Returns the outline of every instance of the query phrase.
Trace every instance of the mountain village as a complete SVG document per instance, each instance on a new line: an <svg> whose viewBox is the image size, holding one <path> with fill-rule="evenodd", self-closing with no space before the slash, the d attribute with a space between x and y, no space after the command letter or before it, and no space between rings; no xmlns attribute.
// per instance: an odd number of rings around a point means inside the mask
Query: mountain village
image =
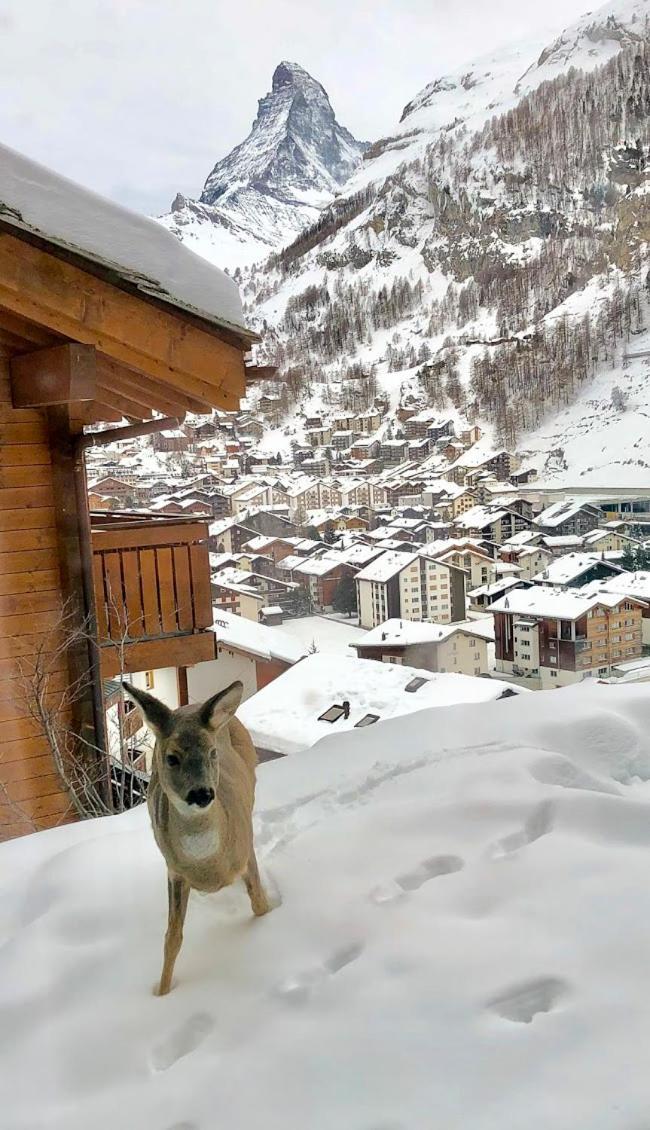
<svg viewBox="0 0 650 1130"><path fill-rule="evenodd" d="M539 32L429 81L378 138L362 141L338 121L325 87L297 62L277 62L247 137L213 165L200 192L177 192L164 215L143 216L0 143L0 842L0 1001L7 1006L0 1105L6 1130L202 1130L224 1122L235 1130L402 1130L429 1126L483 1130L631 1130L647 1123L648 992L650 791L650 0L614 0L549 38ZM152 971L167 912L162 974L151 995Z"/></svg>

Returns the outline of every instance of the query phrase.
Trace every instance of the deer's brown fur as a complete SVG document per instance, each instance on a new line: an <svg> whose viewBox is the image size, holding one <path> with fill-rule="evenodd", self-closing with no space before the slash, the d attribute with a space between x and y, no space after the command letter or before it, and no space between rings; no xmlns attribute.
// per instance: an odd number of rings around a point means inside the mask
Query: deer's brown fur
<svg viewBox="0 0 650 1130"><path fill-rule="evenodd" d="M256 751L246 728L233 715L241 700L242 684L238 681L200 705L171 710L153 696L126 683L125 690L141 709L156 738L148 802L155 840L167 864L169 912L162 973L157 993L163 995L170 991L175 961L181 948L184 922L190 888L213 893L243 877L255 916L262 915L272 909L260 880L253 842L252 817L255 789Z"/></svg>

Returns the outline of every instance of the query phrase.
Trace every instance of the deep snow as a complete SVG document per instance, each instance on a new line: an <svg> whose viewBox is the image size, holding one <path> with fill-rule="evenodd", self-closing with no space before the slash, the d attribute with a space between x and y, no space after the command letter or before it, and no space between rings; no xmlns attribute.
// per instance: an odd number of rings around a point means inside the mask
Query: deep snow
<svg viewBox="0 0 650 1130"><path fill-rule="evenodd" d="M264 766L259 773L257 840L262 865L282 894L282 905L265 919L252 921L243 890L192 898L174 991L165 999L150 995L159 969L166 897L163 866L143 811L45 833L5 845L0 849L2 937L0 956L3 1130L212 1130L225 1125L231 1130L421 1130L645 1130L650 1107L648 954L650 950L650 749L648 688L590 685L485 704L427 711L326 740L302 756Z"/></svg>

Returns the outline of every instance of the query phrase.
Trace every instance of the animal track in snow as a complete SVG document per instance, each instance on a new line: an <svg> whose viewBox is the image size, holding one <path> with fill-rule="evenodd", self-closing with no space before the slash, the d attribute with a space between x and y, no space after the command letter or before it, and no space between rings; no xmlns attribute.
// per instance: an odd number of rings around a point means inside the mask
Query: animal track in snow
<svg viewBox="0 0 650 1130"><path fill-rule="evenodd" d="M421 862L414 870L404 873L396 878L397 885L403 892L416 890L432 879L459 871L464 867L464 862L461 857L454 855L442 855L432 857Z"/></svg>
<svg viewBox="0 0 650 1130"><path fill-rule="evenodd" d="M325 982L328 977L334 975L352 963L361 955L363 948L362 943L351 943L334 952L323 964L284 979L275 987L275 993L291 1002L299 1003L307 999L316 988Z"/></svg>
<svg viewBox="0 0 650 1130"><path fill-rule="evenodd" d="M153 1049L151 1059L152 1067L157 1071L164 1071L168 1069L180 1059L195 1051L205 1040L214 1028L214 1020L206 1013L196 1013L188 1018L185 1022L172 1032Z"/></svg>
<svg viewBox="0 0 650 1130"><path fill-rule="evenodd" d="M526 820L522 829L503 838L491 846L490 853L493 858L503 858L534 842L546 834L552 829L554 806L552 800L544 800L533 810Z"/></svg>
<svg viewBox="0 0 650 1130"><path fill-rule="evenodd" d="M519 986L514 986L488 1001L488 1006L500 1016L513 1022L530 1023L539 1012L549 1012L559 998L566 990L566 984L558 978L541 978L521 983Z"/></svg>
<svg viewBox="0 0 650 1130"><path fill-rule="evenodd" d="M350 964L358 958L363 950L363 946L359 943L353 943L336 951L325 963L325 968L332 974L336 973Z"/></svg>

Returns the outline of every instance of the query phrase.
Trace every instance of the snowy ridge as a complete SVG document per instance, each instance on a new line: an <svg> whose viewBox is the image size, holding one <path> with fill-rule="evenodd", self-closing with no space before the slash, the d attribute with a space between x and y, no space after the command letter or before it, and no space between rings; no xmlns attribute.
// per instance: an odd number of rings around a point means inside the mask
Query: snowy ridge
<svg viewBox="0 0 650 1130"><path fill-rule="evenodd" d="M163 1000L152 997L166 918L164 864L155 847L145 811L71 826L2 845L0 986L4 1011L1 1101L6 1130L116 1130L150 1128L196 1130L225 1121L232 1130L348 1127L363 1130L427 1126L479 1130L612 1130L644 1126L650 1098L647 1069L650 1022L646 992L650 907L647 860L650 847L650 701L646 687L583 686L491 703L423 712L324 740L306 754L260 768L256 820L258 852L279 906L266 918L253 923L243 889L191 899L174 990Z"/></svg>

